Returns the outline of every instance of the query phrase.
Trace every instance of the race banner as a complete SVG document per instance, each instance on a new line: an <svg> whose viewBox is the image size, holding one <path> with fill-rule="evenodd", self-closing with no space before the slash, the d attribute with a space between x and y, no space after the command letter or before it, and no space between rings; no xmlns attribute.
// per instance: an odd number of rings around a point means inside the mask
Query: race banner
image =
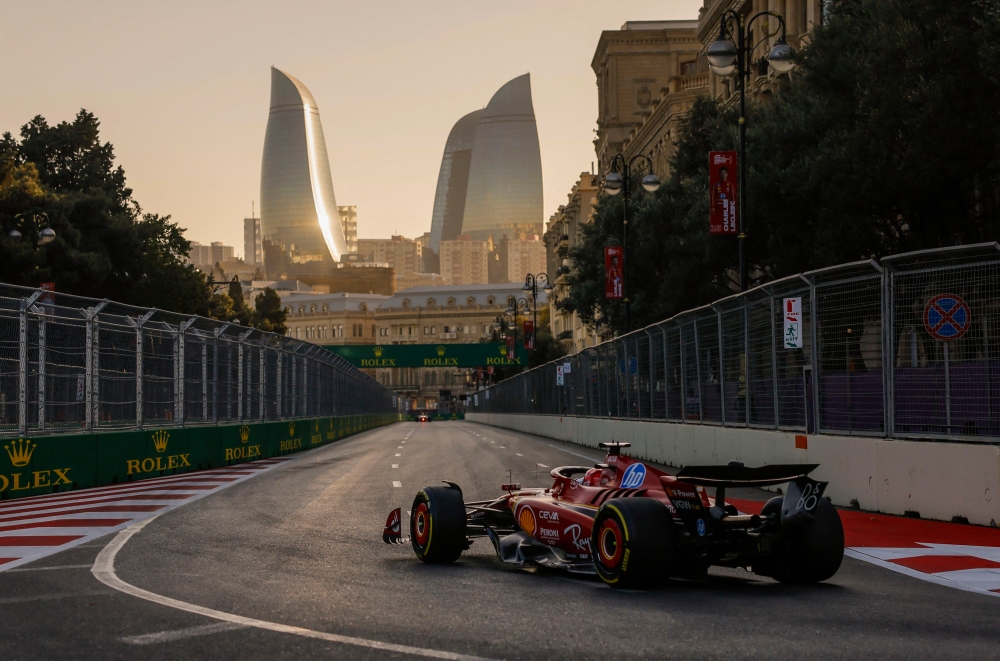
<svg viewBox="0 0 1000 661"><path fill-rule="evenodd" d="M532 350L535 348L535 336L534 321L525 321L523 324L523 344L525 349Z"/></svg>
<svg viewBox="0 0 1000 661"><path fill-rule="evenodd" d="M711 197L710 204L710 234L738 234L738 188L737 151L709 152L709 180Z"/></svg>
<svg viewBox="0 0 1000 661"><path fill-rule="evenodd" d="M605 294L607 299L622 299L624 296L624 256L622 246L607 246L605 249L605 262L606 284Z"/></svg>
<svg viewBox="0 0 1000 661"><path fill-rule="evenodd" d="M515 360L516 353L516 346L515 339L512 335L508 335L506 339L507 360L511 361Z"/></svg>

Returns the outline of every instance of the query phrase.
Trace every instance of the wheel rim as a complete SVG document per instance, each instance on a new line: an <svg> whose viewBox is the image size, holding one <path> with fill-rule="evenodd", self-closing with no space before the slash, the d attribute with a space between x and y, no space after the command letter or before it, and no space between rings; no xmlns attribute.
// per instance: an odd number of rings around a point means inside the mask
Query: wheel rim
<svg viewBox="0 0 1000 661"><path fill-rule="evenodd" d="M619 525L613 519L607 519L602 524L598 536L598 555L601 565L607 569L612 570L616 568L623 552L622 534Z"/></svg>
<svg viewBox="0 0 1000 661"><path fill-rule="evenodd" d="M414 513L413 526L413 532L414 538L420 546L425 546L430 536L430 517L428 509L425 503L420 503Z"/></svg>

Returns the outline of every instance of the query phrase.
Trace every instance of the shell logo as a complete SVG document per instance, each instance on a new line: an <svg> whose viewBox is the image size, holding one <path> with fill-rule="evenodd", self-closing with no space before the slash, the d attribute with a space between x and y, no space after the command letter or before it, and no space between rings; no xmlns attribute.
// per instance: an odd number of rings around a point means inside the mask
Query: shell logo
<svg viewBox="0 0 1000 661"><path fill-rule="evenodd" d="M533 512L529 507L525 506L522 509L518 517L518 523L521 529L529 535L533 535L536 525L535 517Z"/></svg>

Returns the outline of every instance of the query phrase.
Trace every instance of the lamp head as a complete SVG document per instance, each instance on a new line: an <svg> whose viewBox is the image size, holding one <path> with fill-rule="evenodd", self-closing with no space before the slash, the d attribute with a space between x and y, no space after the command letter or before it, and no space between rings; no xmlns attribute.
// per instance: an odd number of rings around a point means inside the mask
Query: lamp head
<svg viewBox="0 0 1000 661"><path fill-rule="evenodd" d="M651 172L650 174L646 175L642 181L642 186L646 191L651 193L656 191L660 187L661 183L657 176Z"/></svg>
<svg viewBox="0 0 1000 661"><path fill-rule="evenodd" d="M20 242L22 236L20 232L16 229L12 229L8 234L8 238L12 241L16 243Z"/></svg>
<svg viewBox="0 0 1000 661"><path fill-rule="evenodd" d="M720 38L711 44L707 52L707 57L710 69L718 76L725 77L729 77L735 73L737 65L737 50L735 44L729 39L720 36Z"/></svg>
<svg viewBox="0 0 1000 661"><path fill-rule="evenodd" d="M56 237L56 233L50 228L46 227L39 232L38 239L38 245L44 245L53 241Z"/></svg>
<svg viewBox="0 0 1000 661"><path fill-rule="evenodd" d="M611 195L617 195L622 191L624 183L622 175L616 172L610 172L605 178L604 187L606 192Z"/></svg>
<svg viewBox="0 0 1000 661"><path fill-rule="evenodd" d="M768 57L769 64L779 74L787 73L793 69L796 65L795 58L796 54L794 49L782 37L775 45L772 49Z"/></svg>

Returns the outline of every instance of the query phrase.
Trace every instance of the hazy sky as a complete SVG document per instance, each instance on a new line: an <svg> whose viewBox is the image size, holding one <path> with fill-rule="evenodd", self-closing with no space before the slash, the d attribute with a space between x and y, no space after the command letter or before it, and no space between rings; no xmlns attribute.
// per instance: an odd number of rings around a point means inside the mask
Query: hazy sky
<svg viewBox="0 0 1000 661"><path fill-rule="evenodd" d="M397 232L413 238L429 230L435 185L445 140L456 119L484 105L504 82L530 71L541 149L546 220L564 200L578 174L591 168L597 104L595 78L590 65L601 30L618 28L626 20L695 19L702 0L471 0L278 2L193 0L106 2L8 0L0 22L0 56L3 62L0 131L14 131L38 113L53 124L71 119L81 107L94 112L102 122L103 139L113 143L135 197L146 210L172 215L192 239L206 243L219 239L243 253L242 221L259 195L260 162L268 111L271 64L297 77L311 90L319 105L330 156L337 203L358 206L359 237L381 237Z"/></svg>

